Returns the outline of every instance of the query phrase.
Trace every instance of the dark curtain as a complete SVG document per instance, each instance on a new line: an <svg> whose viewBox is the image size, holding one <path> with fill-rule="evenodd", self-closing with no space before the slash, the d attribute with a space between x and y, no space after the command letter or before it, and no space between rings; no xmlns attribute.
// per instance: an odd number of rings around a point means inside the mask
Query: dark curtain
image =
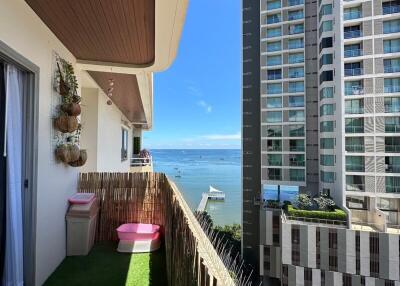
<svg viewBox="0 0 400 286"><path fill-rule="evenodd" d="M3 277L5 250L6 226L6 163L6 157L3 156L5 137L4 139L5 125L5 103L6 105L5 87L4 64L0 61L0 278ZM2 282L0 279L0 286Z"/></svg>

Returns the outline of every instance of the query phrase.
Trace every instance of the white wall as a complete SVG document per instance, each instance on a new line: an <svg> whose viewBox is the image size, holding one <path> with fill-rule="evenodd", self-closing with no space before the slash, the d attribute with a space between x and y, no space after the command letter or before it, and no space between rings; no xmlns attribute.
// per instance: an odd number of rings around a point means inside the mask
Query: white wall
<svg viewBox="0 0 400 286"><path fill-rule="evenodd" d="M76 191L78 169L65 166L54 161L51 134L52 127L51 112L52 80L52 54L54 50L61 56L74 63L75 59L23 0L0 0L0 40L31 61L40 68L39 85L39 105L38 124L39 132L38 161L37 210L36 265L36 284L40 286L65 257L65 214L68 206L67 198Z"/></svg>
<svg viewBox="0 0 400 286"><path fill-rule="evenodd" d="M122 141L121 128L124 122L129 122L126 118L115 105L107 105L108 98L100 88L82 88L82 117L81 115L82 128L81 147L88 150L88 160L84 167L80 168L84 172L128 172L130 168L130 159L133 147L132 128L128 127L128 159L121 162L121 147ZM96 85L92 81L90 85ZM85 79L85 85L88 83Z"/></svg>

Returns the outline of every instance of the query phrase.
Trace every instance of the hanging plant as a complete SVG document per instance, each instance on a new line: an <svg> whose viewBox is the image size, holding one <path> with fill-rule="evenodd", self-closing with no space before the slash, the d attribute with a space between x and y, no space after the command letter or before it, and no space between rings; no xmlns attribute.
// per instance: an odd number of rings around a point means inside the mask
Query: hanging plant
<svg viewBox="0 0 400 286"><path fill-rule="evenodd" d="M66 103L62 104L60 108L62 111L70 116L79 116L81 113L81 108L79 104L77 103L71 102L73 103Z"/></svg>
<svg viewBox="0 0 400 286"><path fill-rule="evenodd" d="M57 158L61 161L67 164L78 160L80 156L80 150L78 146L74 144L63 144L59 146L58 146L55 152Z"/></svg>
<svg viewBox="0 0 400 286"><path fill-rule="evenodd" d="M83 149L84 150L80 150L80 154L78 160L74 161L69 163L70 166L75 167L80 167L84 165L86 163L87 159L87 151Z"/></svg>
<svg viewBox="0 0 400 286"><path fill-rule="evenodd" d="M54 125L56 129L63 133L69 133L73 132L78 129L79 124L76 116L61 115L54 120Z"/></svg>

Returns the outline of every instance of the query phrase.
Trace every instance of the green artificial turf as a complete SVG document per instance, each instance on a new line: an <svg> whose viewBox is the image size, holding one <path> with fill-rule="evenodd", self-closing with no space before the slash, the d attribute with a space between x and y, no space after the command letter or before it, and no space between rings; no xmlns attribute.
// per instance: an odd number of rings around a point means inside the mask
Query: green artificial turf
<svg viewBox="0 0 400 286"><path fill-rule="evenodd" d="M119 253L116 250L117 245L113 243L96 244L88 256L79 256L67 257L43 285L48 286L59 286L66 285L70 286L83 285L114 285L146 286L149 285L155 286L167 285L167 278L165 260L165 253L163 249L150 253L133 254Z"/></svg>

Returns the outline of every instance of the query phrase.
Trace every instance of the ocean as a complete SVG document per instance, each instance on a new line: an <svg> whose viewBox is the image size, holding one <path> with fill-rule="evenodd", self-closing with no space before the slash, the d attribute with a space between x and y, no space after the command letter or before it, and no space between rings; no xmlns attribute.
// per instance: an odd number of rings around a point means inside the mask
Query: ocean
<svg viewBox="0 0 400 286"><path fill-rule="evenodd" d="M155 150L151 150L153 158L153 167L155 172L163 172L176 183L190 207L195 210L200 202L202 193L209 191L209 185L226 193L225 201L221 202L209 201L206 210L212 217L215 225L223 225L241 222L241 154L240 150L192 150L188 149L182 150Z"/></svg>
<svg viewBox="0 0 400 286"><path fill-rule="evenodd" d="M193 150L189 149L181 150L172 150L168 149L158 150L151 150L153 158L153 167L155 172L163 172L176 183L192 210L195 210L200 202L202 193L209 191L209 185L226 193L225 201L221 202L215 201L209 201L206 210L212 217L215 225L222 225L236 223L241 223L241 151L236 149L234 150ZM291 200L297 195L298 191L297 187L281 186L281 201ZM263 192L263 196L264 200L273 199L277 199L277 186L266 186Z"/></svg>

